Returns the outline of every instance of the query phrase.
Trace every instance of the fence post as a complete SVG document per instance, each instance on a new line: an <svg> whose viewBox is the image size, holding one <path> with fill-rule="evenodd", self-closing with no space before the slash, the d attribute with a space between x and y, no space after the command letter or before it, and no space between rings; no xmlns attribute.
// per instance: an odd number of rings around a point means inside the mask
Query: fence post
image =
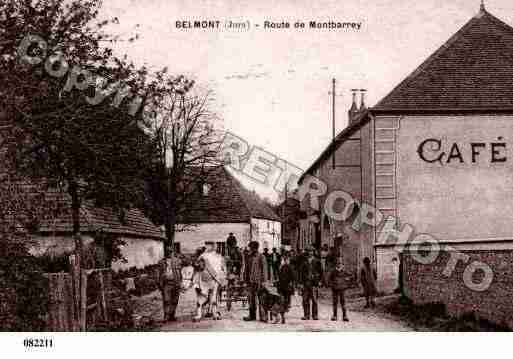
<svg viewBox="0 0 513 359"><path fill-rule="evenodd" d="M103 271L99 269L98 273L99 273L100 293L100 301L103 314L103 318L105 322L109 322L108 313L106 299L105 290L105 286L104 282Z"/></svg>
<svg viewBox="0 0 513 359"><path fill-rule="evenodd" d="M81 331L86 331L87 327L87 279L88 279L86 271L79 268L81 281L80 284L80 308L79 327Z"/></svg>
<svg viewBox="0 0 513 359"><path fill-rule="evenodd" d="M72 283L73 305L74 308L73 313L73 331L79 331L79 317L80 313L79 308L80 308L79 301L79 292L80 284L78 275L79 271L79 264L77 258L75 254L69 256L70 268L71 279Z"/></svg>

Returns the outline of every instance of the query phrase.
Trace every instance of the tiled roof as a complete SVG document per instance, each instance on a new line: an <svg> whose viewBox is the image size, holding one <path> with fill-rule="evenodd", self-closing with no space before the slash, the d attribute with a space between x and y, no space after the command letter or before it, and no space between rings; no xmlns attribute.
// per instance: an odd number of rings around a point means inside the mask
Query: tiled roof
<svg viewBox="0 0 513 359"><path fill-rule="evenodd" d="M205 178L205 181L209 187L208 195L203 196L200 187L189 202L188 210L178 218L180 223L230 223L249 222L251 218L259 218L279 221L279 218L269 206L254 194L249 191L223 166L210 168Z"/></svg>
<svg viewBox="0 0 513 359"><path fill-rule="evenodd" d="M95 207L90 203L86 203L81 207L80 214L81 232L86 233L98 231L102 231L113 234L146 238L164 238L161 230L156 226L137 209L131 209L126 211L123 221L113 209ZM54 219L41 221L39 227L39 232L44 233L63 233L72 232L73 226L69 209ZM68 195L56 190L49 190L46 195L47 199L50 201L60 200L69 205L70 201Z"/></svg>
<svg viewBox="0 0 513 359"><path fill-rule="evenodd" d="M163 234L159 227L155 226L139 209L131 209L126 211L122 221L118 215L114 210L107 208L99 208L94 206L90 203L84 203L81 208L80 215L81 233L95 232L100 230L107 233L146 238L163 238ZM71 202L69 195L57 189L42 190L35 182L23 181L18 180L17 185L26 193L32 193L34 196L38 193L44 193L45 200L61 208L54 214L49 214L44 218L39 218L39 224L38 229L41 234L51 233L71 233L73 228L70 212ZM0 141L1 139L1 130L6 128L1 126L6 123L0 114ZM2 174L2 168L0 168L0 174Z"/></svg>
<svg viewBox="0 0 513 359"><path fill-rule="evenodd" d="M483 9L431 56L416 70L402 82L388 95L377 104L373 109L377 111L396 110L428 110L461 109L465 110L480 109L513 109L513 28L498 19Z"/></svg>

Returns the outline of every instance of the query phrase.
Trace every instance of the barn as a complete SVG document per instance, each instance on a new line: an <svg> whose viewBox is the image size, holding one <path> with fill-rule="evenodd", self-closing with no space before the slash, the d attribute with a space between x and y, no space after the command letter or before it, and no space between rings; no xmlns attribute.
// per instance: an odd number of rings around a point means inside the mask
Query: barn
<svg viewBox="0 0 513 359"><path fill-rule="evenodd" d="M258 241L261 249L266 248L270 250L274 247L279 248L281 244L281 220L271 207L255 193L248 190L243 185L225 166L217 166L211 168L206 176L206 182L200 185L193 201L189 204L185 213L181 215L175 236L175 246L183 253L193 253L205 244L205 241L214 241L217 245L217 250L221 253L225 253L225 242L230 232L234 234L240 248L246 247L250 241Z"/></svg>

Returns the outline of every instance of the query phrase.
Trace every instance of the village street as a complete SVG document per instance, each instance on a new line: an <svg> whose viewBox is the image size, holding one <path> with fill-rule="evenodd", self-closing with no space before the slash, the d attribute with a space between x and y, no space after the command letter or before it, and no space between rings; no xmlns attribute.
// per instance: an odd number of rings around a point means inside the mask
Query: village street
<svg viewBox="0 0 513 359"><path fill-rule="evenodd" d="M216 321L209 319L204 319L199 322L192 322L192 313L195 307L194 297L192 291L188 291L181 296L179 305L177 310L178 322L172 323L161 323L156 329L160 331L409 331L414 330L393 316L382 313L379 308L387 299L378 300L378 310L363 309L363 303L361 299L351 299L348 308L348 316L351 322L344 322L339 319L337 322L330 321L331 315L331 308L330 297L324 294L320 300L318 321L302 321L301 297L295 295L292 300L292 308L286 316L286 324L270 324L258 322L246 322L241 319L247 315L247 306L243 308L241 303L235 303L230 312L226 311L225 304L221 305L222 320ZM159 292L155 292L145 299L147 308L154 307L153 314L160 319L162 313L160 296Z"/></svg>

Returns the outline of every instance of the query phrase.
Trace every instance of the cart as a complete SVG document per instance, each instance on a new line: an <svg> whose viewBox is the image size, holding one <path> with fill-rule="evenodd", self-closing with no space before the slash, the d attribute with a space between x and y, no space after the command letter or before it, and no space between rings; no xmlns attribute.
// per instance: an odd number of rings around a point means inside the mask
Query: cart
<svg viewBox="0 0 513 359"><path fill-rule="evenodd" d="M227 265L229 272L227 278L227 284L221 288L220 292L220 296L219 300L226 303L227 311L230 311L232 307L232 303L237 302L241 302L243 307L245 307L247 300L247 292L246 287L243 281L241 280L240 275L236 270L237 266L233 266L230 260L227 260Z"/></svg>

